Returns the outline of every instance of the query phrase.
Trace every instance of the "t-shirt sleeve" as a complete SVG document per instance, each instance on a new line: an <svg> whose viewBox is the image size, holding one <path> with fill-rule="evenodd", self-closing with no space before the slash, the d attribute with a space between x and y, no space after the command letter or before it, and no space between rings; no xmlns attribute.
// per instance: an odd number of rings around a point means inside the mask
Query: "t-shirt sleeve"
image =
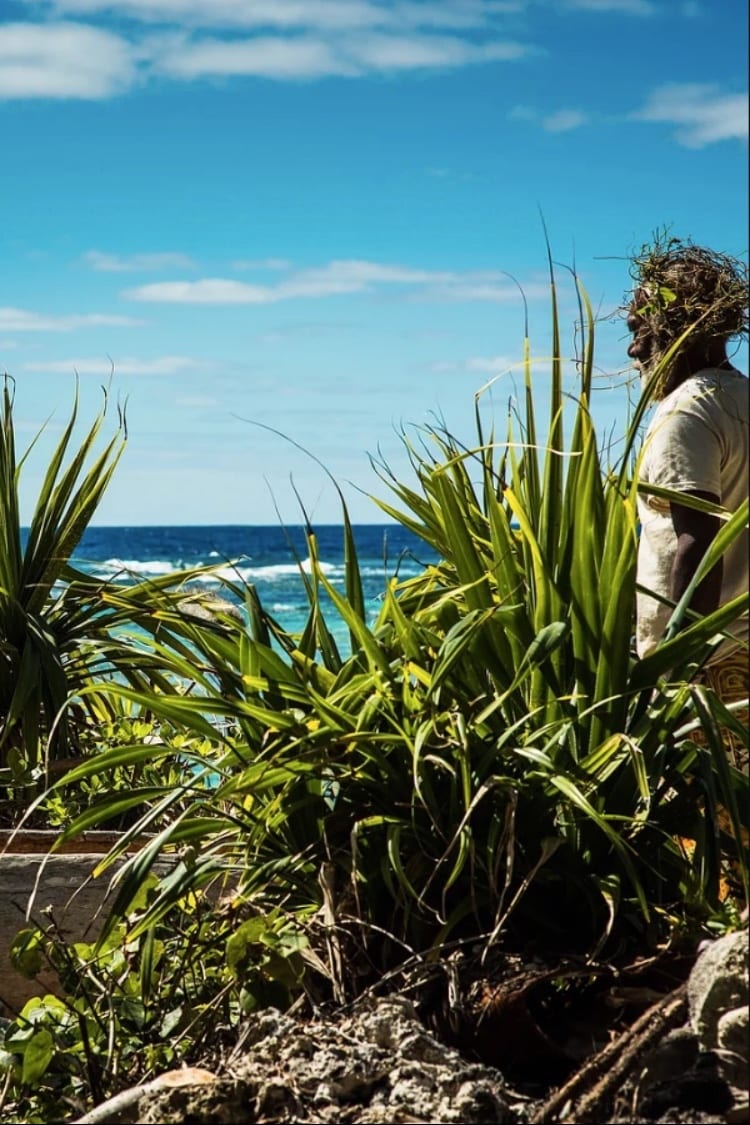
<svg viewBox="0 0 750 1125"><path fill-rule="evenodd" d="M654 424L646 440L645 456L648 466L648 483L682 492L704 491L721 497L721 444L718 436L702 417L687 410L676 410L654 420Z"/></svg>

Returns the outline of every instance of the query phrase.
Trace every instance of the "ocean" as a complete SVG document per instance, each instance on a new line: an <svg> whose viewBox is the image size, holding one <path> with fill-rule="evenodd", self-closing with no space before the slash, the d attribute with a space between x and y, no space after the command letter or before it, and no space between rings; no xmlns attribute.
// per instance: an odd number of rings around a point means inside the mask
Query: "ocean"
<svg viewBox="0 0 750 1125"><path fill-rule="evenodd" d="M203 575L196 585L222 594L218 576L223 574L237 583L253 583L265 609L291 634L304 628L308 607L300 567L310 569L303 527L299 526L210 526L88 527L71 559L75 567L101 578L129 581L146 579L197 566L218 566L217 576ZM367 609L372 622L377 615L381 598L389 578L396 574L403 579L417 574L437 556L424 542L397 523L366 525L356 525L353 529ZM344 534L342 526L326 525L314 528L323 573L335 588L344 589ZM338 642L347 647L348 631L332 608L325 618Z"/></svg>

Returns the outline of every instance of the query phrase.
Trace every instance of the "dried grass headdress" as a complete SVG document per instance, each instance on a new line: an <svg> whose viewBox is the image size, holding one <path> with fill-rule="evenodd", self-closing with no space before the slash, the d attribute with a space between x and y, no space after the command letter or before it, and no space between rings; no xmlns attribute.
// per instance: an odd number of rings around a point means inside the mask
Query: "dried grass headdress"
<svg viewBox="0 0 750 1125"><path fill-rule="evenodd" d="M658 237L647 245L632 260L631 273L636 289L641 289L648 299L638 311L661 344L669 345L691 326L700 340L716 339L725 340L748 334L748 266L739 259L677 239Z"/></svg>
<svg viewBox="0 0 750 1125"><path fill-rule="evenodd" d="M663 356L684 333L690 330L690 344L723 341L748 334L749 293L747 264L741 260L664 234L657 234L652 242L645 244L639 253L633 256L630 273L638 296L638 313L645 323L652 339L656 357ZM670 373L665 370L661 394L669 389Z"/></svg>

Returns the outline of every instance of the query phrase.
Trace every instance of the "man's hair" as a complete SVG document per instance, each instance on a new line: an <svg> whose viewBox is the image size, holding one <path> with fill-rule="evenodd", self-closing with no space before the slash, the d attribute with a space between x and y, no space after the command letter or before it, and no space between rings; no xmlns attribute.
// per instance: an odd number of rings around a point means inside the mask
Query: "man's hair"
<svg viewBox="0 0 750 1125"><path fill-rule="evenodd" d="M658 232L651 243L645 244L632 260L631 275L639 292L637 312L647 323L658 349L664 352L688 329L692 329L689 339L699 341L719 340L725 342L733 337L748 335L748 265L738 259Z"/></svg>

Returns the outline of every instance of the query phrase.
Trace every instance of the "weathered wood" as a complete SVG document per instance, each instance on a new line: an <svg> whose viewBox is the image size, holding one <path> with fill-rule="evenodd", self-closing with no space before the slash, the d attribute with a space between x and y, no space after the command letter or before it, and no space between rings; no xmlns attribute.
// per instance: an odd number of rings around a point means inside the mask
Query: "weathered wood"
<svg viewBox="0 0 750 1125"><path fill-rule="evenodd" d="M106 904L111 878L118 865L93 880L92 873L98 862L120 838L119 834L110 832L88 832L57 854L48 854L58 833L32 830L19 832L10 840L11 833L0 833L0 1014L16 1014L31 997L60 991L56 974L45 967L34 980L27 979L12 967L9 950L18 932L34 921L44 923L50 921L46 912L50 910L62 935L70 942L93 941L101 931L106 914Z"/></svg>
<svg viewBox="0 0 750 1125"><path fill-rule="evenodd" d="M33 854L37 853L48 854L60 835L59 831L52 829L23 829L19 830L0 830L0 857L4 854ZM83 832L74 839L58 847L57 854L85 854L100 855L105 854L121 839L122 833L113 831L98 831ZM141 844L143 840L135 839L127 850L131 851Z"/></svg>
<svg viewBox="0 0 750 1125"><path fill-rule="evenodd" d="M168 1072L148 1082L123 1091L88 1112L70 1124L73 1125L125 1125L136 1122L138 1102L147 1094L180 1087L213 1084L216 1080L214 1074L202 1068L185 1068Z"/></svg>

